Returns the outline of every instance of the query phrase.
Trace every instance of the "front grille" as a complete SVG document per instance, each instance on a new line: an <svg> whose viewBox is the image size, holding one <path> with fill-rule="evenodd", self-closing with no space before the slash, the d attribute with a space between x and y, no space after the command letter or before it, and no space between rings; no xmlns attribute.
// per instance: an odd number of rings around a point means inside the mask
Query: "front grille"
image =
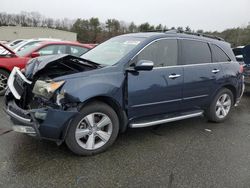
<svg viewBox="0 0 250 188"><path fill-rule="evenodd" d="M24 83L21 77L17 74L15 76L15 81L14 79L13 85L15 89L20 96L22 96L22 95L24 91Z"/></svg>
<svg viewBox="0 0 250 188"><path fill-rule="evenodd" d="M19 100L23 97L25 90L28 85L32 84L32 82L27 79L17 67L14 67L9 77L8 81L8 85L9 89L15 98Z"/></svg>

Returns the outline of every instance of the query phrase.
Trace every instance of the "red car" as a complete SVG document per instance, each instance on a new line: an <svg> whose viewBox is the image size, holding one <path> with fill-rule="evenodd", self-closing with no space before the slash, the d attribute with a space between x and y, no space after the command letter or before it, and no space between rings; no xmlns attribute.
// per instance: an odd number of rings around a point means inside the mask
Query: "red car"
<svg viewBox="0 0 250 188"><path fill-rule="evenodd" d="M9 76L10 73L14 67L24 68L27 62L32 58L34 58L40 56L49 55L64 54L68 54L73 55L79 57L90 49L94 47L93 45L89 44L83 44L76 42L54 41L52 42L43 42L37 43L18 52L14 52L6 46L2 44L0 44L1 52L2 50L2 56L0 53L0 95L3 95L6 89L7 85L7 80Z"/></svg>

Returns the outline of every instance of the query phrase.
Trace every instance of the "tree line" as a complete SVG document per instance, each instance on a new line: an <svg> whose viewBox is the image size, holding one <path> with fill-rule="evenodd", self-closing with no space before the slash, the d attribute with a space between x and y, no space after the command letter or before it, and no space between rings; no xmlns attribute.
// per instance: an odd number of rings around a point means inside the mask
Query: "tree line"
<svg viewBox="0 0 250 188"><path fill-rule="evenodd" d="M156 31L162 31L170 29L181 31L202 33L214 35L221 37L232 44L232 46L236 46L250 44L250 24L246 27L227 29L221 32L215 31L212 32L200 30L192 30L189 26L183 27L168 27L165 25L160 24L155 26L147 22L137 25L133 22L129 23L115 19L107 19L103 24L99 19L94 17L89 19L84 19L80 18L73 20L65 18L63 19L54 19L45 17L37 12L22 12L18 14L11 14L0 12L0 26L12 26L35 27L44 27L51 28L68 31L77 32L77 41L85 43L99 43L108 39L111 37L126 33L141 32L158 30Z"/></svg>

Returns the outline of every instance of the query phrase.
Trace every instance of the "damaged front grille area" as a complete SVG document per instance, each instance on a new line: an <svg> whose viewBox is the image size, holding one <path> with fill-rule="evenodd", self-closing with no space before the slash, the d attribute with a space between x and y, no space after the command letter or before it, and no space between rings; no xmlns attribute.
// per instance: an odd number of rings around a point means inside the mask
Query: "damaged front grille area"
<svg viewBox="0 0 250 188"><path fill-rule="evenodd" d="M12 93L15 98L19 100L20 100L22 95L23 95L25 89L25 85L30 85L32 82L28 80L27 79L22 73L19 68L15 67L14 67L9 77L8 82L8 87Z"/></svg>

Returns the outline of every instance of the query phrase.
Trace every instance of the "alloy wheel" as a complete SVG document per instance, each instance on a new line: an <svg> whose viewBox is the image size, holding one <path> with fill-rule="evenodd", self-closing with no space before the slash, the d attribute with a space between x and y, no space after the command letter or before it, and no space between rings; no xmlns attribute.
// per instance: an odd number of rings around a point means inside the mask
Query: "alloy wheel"
<svg viewBox="0 0 250 188"><path fill-rule="evenodd" d="M0 91L2 91L6 89L7 87L7 83L8 77L3 74L0 73Z"/></svg>
<svg viewBox="0 0 250 188"><path fill-rule="evenodd" d="M218 99L216 103L216 116L221 119L225 118L228 114L230 110L232 102L230 96L227 94L225 93L221 95Z"/></svg>
<svg viewBox="0 0 250 188"><path fill-rule="evenodd" d="M75 133L75 137L78 144L83 148L89 150L95 150L101 147L106 144L109 140L111 136L112 132L112 125L113 127L111 120L107 115L102 113L96 112L97 113L92 113L86 116L81 120L77 126Z"/></svg>

